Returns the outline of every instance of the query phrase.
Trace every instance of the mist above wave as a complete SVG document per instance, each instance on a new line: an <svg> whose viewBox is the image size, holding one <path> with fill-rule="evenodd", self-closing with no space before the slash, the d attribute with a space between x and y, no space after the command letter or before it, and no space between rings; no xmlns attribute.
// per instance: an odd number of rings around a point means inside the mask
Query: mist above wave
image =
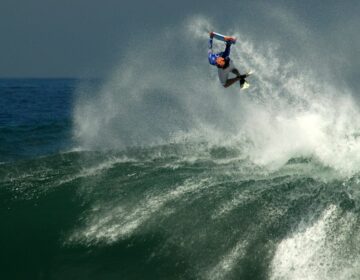
<svg viewBox="0 0 360 280"><path fill-rule="evenodd" d="M207 42L207 33L215 25L205 18L198 16L184 21L184 25L158 33L152 40L132 47L100 90L79 91L74 113L75 130L74 135L81 147L92 150L122 149L133 146L145 146L187 141L201 141L224 144L229 146L246 145L246 154L250 160L256 164L274 169L281 167L290 159L296 157L313 157L328 166L346 175L350 175L358 171L360 164L360 142L358 138L360 130L357 120L360 116L360 111L347 89L340 89L325 73L321 80L317 77L319 73L309 70L314 68L310 61L292 61L281 56L281 47L272 42L263 42L259 47L255 40L244 35L237 28L226 31L239 37L239 43L233 46L231 57L242 73L251 68L254 72L251 82L252 86L248 92L242 92L235 86L226 90L219 84L216 71L206 62ZM220 50L222 45L216 44Z"/></svg>

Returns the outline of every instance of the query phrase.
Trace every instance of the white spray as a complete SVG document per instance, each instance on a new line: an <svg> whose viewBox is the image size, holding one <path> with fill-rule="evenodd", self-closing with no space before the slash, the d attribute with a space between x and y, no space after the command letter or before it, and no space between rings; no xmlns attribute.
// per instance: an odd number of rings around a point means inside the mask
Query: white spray
<svg viewBox="0 0 360 280"><path fill-rule="evenodd" d="M246 92L241 92L236 85L229 89L223 89L217 79L216 69L209 65L206 57L208 32L213 25L207 20L201 17L195 17L188 20L176 30L165 30L151 41L132 49L99 92L86 93L86 98L79 98L75 108L75 135L83 149L121 149L129 146L165 144L176 141L205 141L212 145L245 145L242 140L247 139L245 152L249 159L255 163L275 170L294 157L311 157L345 175L350 175L359 170L360 164L360 140L358 139L360 111L346 89L340 91L332 81L321 81L317 78L318 72L310 72L311 67L289 61L283 61L280 54L281 46L276 47L270 42L263 42L260 47L255 47L255 42L238 32L234 34L239 38L238 42L232 49L232 58L242 73L249 68L255 72L250 82L253 86Z"/></svg>

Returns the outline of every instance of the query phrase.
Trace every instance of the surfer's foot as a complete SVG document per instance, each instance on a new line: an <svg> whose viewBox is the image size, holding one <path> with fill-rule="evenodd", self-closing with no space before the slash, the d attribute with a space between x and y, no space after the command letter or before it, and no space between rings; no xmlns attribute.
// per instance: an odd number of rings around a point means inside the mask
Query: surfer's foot
<svg viewBox="0 0 360 280"><path fill-rule="evenodd" d="M248 82L244 80L244 82L242 83L240 83L240 87L241 89L245 89L249 88L249 83Z"/></svg>
<svg viewBox="0 0 360 280"><path fill-rule="evenodd" d="M245 82L246 82L244 78L240 78L240 87L242 88L244 86Z"/></svg>
<svg viewBox="0 0 360 280"><path fill-rule="evenodd" d="M246 72L245 76L246 74L246 78L247 77L251 75L252 73L252 71L247 71L249 72Z"/></svg>

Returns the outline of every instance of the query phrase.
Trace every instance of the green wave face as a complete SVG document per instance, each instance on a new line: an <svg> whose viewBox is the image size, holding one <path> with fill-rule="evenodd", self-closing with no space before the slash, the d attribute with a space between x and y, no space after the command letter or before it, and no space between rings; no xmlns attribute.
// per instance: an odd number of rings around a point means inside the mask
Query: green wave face
<svg viewBox="0 0 360 280"><path fill-rule="evenodd" d="M3 266L1 273L5 278L47 279L73 277L81 279L298 279L305 274L318 279L346 279L349 275L360 276L357 267L359 251L356 232L359 223L357 214L359 205L358 187L359 179L358 175L347 177L311 158L293 158L280 168L272 169L253 163L237 148L210 145L205 143L185 143L141 148L135 148L120 152L74 152L0 165L1 220L3 229L0 233L2 242L1 259Z"/></svg>

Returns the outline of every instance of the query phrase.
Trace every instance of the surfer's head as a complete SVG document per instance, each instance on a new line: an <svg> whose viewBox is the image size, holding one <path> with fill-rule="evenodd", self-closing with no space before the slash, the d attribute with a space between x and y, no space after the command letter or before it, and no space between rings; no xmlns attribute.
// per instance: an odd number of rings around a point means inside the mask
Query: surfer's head
<svg viewBox="0 0 360 280"><path fill-rule="evenodd" d="M223 68L225 65L225 59L222 57L220 56L216 58L216 64L219 68Z"/></svg>

